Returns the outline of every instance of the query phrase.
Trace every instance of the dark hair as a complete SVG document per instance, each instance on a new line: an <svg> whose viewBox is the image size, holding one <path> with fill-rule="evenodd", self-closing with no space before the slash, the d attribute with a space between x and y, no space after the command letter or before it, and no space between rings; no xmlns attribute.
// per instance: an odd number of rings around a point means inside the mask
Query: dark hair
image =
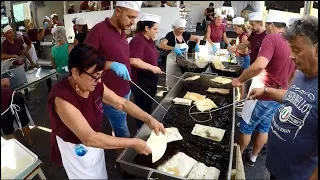
<svg viewBox="0 0 320 180"><path fill-rule="evenodd" d="M297 19L295 19L292 24L290 24L288 28L284 31L283 36L286 40L290 40L294 39L298 36L303 36L307 37L312 44L317 44L318 42L318 19L312 16L308 16L310 15Z"/></svg>
<svg viewBox="0 0 320 180"><path fill-rule="evenodd" d="M241 28L244 32L249 33L248 27L244 24L240 25L234 25Z"/></svg>
<svg viewBox="0 0 320 180"><path fill-rule="evenodd" d="M136 32L145 32L145 26L150 27L148 28L152 28L156 22L150 21L139 21L137 24Z"/></svg>
<svg viewBox="0 0 320 180"><path fill-rule="evenodd" d="M214 4L212 3L210 3L209 6L214 6Z"/></svg>
<svg viewBox="0 0 320 180"><path fill-rule="evenodd" d="M78 25L82 27L82 33L87 34L88 34L88 28L87 24L83 25Z"/></svg>
<svg viewBox="0 0 320 180"><path fill-rule="evenodd" d="M56 14L52 14L51 16L51 20L55 19L58 20L58 15Z"/></svg>
<svg viewBox="0 0 320 180"><path fill-rule="evenodd" d="M76 46L75 46L70 53L69 57L68 66L70 72L71 74L71 69L74 68L78 69L79 73L81 74L88 70L90 68L96 65L95 70L94 68L94 73L98 71L104 70L106 62L106 61L103 55L96 49L92 46L91 46L84 44L80 44Z"/></svg>
<svg viewBox="0 0 320 180"><path fill-rule="evenodd" d="M286 23L273 22L273 23L268 22L268 23L265 24L269 24L267 25L272 24L276 27L279 28L286 28L286 26L287 28Z"/></svg>

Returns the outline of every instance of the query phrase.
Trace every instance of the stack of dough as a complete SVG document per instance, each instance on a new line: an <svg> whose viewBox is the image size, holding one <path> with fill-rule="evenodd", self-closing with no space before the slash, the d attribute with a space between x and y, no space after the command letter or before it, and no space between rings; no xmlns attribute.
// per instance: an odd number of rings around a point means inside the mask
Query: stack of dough
<svg viewBox="0 0 320 180"><path fill-rule="evenodd" d="M222 140L225 132L225 130L218 128L206 126L199 124L195 124L195 125L191 133L192 135L196 135L201 137L213 140L219 142Z"/></svg>
<svg viewBox="0 0 320 180"><path fill-rule="evenodd" d="M176 98L173 99L174 104L184 105L191 106L192 102L192 100L181 98L176 97Z"/></svg>
<svg viewBox="0 0 320 180"><path fill-rule="evenodd" d="M214 167L207 167L205 164L198 162L193 167L187 178L190 179L218 179L220 174L220 170Z"/></svg>
<svg viewBox="0 0 320 180"><path fill-rule="evenodd" d="M203 100L195 101L194 103L199 111L203 112L209 110L211 110L213 108L218 108L217 106L211 99L207 98Z"/></svg>
<svg viewBox="0 0 320 180"><path fill-rule="evenodd" d="M182 177L186 178L195 164L198 162L192 158L181 152L178 152L177 154L173 156L173 157L163 164L157 167L157 170L168 173L173 175Z"/></svg>
<svg viewBox="0 0 320 180"><path fill-rule="evenodd" d="M227 78L224 78L219 76L217 77L213 78L215 79L210 79L210 81L211 81L222 84L227 84L232 82L232 80Z"/></svg>
<svg viewBox="0 0 320 180"><path fill-rule="evenodd" d="M189 92L187 92L183 98L186 99L188 99L194 101L204 100L206 97L205 95L201 95L197 93Z"/></svg>

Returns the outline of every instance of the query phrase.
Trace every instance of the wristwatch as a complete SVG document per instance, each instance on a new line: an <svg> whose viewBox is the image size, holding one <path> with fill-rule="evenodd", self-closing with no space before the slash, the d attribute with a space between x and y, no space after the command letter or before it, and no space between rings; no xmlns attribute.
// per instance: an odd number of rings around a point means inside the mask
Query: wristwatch
<svg viewBox="0 0 320 180"><path fill-rule="evenodd" d="M265 85L264 90L264 94L265 96L268 91L267 87Z"/></svg>

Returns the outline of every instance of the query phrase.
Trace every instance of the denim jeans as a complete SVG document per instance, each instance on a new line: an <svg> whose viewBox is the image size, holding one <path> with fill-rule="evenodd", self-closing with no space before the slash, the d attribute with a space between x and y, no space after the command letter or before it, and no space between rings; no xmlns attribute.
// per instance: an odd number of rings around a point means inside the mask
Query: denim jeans
<svg viewBox="0 0 320 180"><path fill-rule="evenodd" d="M127 118L127 113L124 112L120 110L118 110L111 106L106 104L103 104L104 112L104 114L108 119L110 123L116 137L130 137L130 133L128 128L127 121L126 116ZM124 98L128 99L130 98L131 90L128 94L123 97Z"/></svg>
<svg viewBox="0 0 320 180"><path fill-rule="evenodd" d="M239 58L241 63L240 63L243 68L244 69L248 69L250 65L250 56L248 55L244 56L243 56Z"/></svg>

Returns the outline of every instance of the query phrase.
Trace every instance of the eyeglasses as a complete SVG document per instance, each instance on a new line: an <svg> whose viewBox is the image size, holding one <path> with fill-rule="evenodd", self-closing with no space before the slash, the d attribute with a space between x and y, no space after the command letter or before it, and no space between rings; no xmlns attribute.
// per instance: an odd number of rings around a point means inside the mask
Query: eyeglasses
<svg viewBox="0 0 320 180"><path fill-rule="evenodd" d="M104 71L100 76L97 77L92 76L94 75L88 73L85 71L84 73L86 74L95 80L96 83L99 79L102 79L100 78L104 75Z"/></svg>

